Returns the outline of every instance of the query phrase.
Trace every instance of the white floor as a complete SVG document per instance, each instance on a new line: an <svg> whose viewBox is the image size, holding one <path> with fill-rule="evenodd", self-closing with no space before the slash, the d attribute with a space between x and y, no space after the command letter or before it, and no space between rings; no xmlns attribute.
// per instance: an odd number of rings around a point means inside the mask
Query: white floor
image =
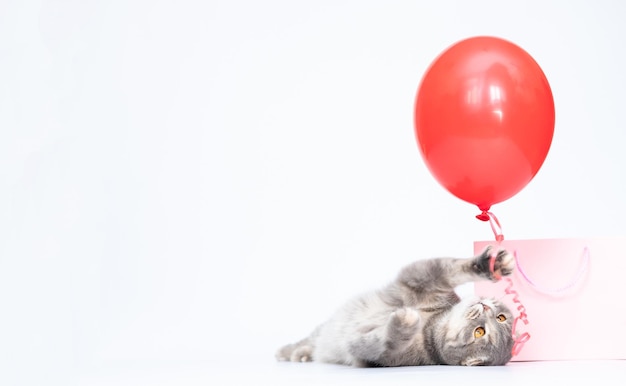
<svg viewBox="0 0 626 386"><path fill-rule="evenodd" d="M277 363L268 361L260 363L234 363L226 365L203 363L158 364L158 363L112 365L74 377L71 383L77 385L114 385L118 386L131 385L177 385L181 386L192 385L325 385L439 385L456 384L465 386L474 385L488 385L495 381L503 385L518 385L535 386L550 381L555 381L562 385L568 385L572 380L583 384L626 385L626 361L536 362L516 362L500 367L476 367L472 368L440 366L364 369L321 364Z"/></svg>

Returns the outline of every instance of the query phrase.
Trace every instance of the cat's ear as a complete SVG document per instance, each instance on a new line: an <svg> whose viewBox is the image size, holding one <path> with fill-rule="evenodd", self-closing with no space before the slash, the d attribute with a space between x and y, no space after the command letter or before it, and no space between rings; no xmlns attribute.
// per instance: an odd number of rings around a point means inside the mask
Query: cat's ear
<svg viewBox="0 0 626 386"><path fill-rule="evenodd" d="M461 365L466 366L481 366L486 364L486 358L482 357L469 357L461 361Z"/></svg>

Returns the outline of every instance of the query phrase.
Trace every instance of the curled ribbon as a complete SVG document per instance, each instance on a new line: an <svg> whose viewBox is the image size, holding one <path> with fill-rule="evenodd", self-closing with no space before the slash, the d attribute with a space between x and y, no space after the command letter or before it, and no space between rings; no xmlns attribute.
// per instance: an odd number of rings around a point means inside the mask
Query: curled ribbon
<svg viewBox="0 0 626 386"><path fill-rule="evenodd" d="M517 304L518 304L517 309L519 311L519 315L514 319L512 329L512 335L514 340L514 344L512 350L512 355L514 356L518 355L524 345L530 338L530 335L527 331L518 336L516 333L517 329L517 324L520 320L526 325L529 323L527 317L525 306L521 302L519 299L519 294L513 288L513 281L509 278L505 278L508 284L507 288L505 288L505 293L513 296L512 301Z"/></svg>
<svg viewBox="0 0 626 386"><path fill-rule="evenodd" d="M514 286L512 280L508 277L504 279L508 284L504 291L508 295L512 295L512 301L517 305L516 309L520 314L514 319L512 327L512 337L514 340L514 344L512 350L512 355L514 356L518 355L524 345L530 338L530 334L527 332L520 334L517 333L518 322L522 321L526 326L529 322L527 318L526 309L519 299L519 293L513 288ZM489 221L497 243L497 246L492 253L490 260L490 270L496 280L500 280L501 276L495 272L495 262L498 251L502 249L501 244L504 239L502 232L502 228L496 216L492 213L484 210L477 218L483 221Z"/></svg>

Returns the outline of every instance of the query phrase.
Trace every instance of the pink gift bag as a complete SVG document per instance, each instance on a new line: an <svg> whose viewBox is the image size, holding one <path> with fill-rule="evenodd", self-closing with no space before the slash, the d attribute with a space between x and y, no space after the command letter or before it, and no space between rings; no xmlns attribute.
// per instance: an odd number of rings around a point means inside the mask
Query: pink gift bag
<svg viewBox="0 0 626 386"><path fill-rule="evenodd" d="M511 282L503 279L496 283L480 282L475 284L475 294L482 296L492 296L509 305L516 316L520 314L518 308L521 304L527 316L528 324L517 323L517 333L529 332L530 338L512 360L517 361L610 359L626 359L626 256L626 237L611 238L550 239L528 240L502 240L501 247L516 255L516 271L510 276ZM487 245L497 245L494 241L476 241L474 245L474 254L480 254ZM511 289L516 292L520 303L514 302L514 296L505 292L512 283Z"/></svg>

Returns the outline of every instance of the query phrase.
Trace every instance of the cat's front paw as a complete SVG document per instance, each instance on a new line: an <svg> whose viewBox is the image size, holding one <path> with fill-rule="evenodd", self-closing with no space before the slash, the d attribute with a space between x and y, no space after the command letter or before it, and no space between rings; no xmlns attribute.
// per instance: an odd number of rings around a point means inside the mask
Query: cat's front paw
<svg viewBox="0 0 626 386"><path fill-rule="evenodd" d="M400 352L405 349L415 337L420 327L420 316L417 310L413 308L406 307L404 308L400 308L391 313L386 332L386 341L385 346L387 350L391 350L396 352Z"/></svg>
<svg viewBox="0 0 626 386"><path fill-rule="evenodd" d="M393 323L403 327L411 327L417 324L418 320L419 320L419 316L418 312L414 309L410 308L401 308L392 313L392 317Z"/></svg>
<svg viewBox="0 0 626 386"><path fill-rule="evenodd" d="M395 310L391 315L389 325L389 332L401 339L406 339L405 336L412 336L417 331L420 318L418 311L412 308L405 307Z"/></svg>
<svg viewBox="0 0 626 386"><path fill-rule="evenodd" d="M505 250L500 250L496 256L494 267L494 276L497 278L511 275L515 267L515 258L512 254Z"/></svg>
<svg viewBox="0 0 626 386"><path fill-rule="evenodd" d="M499 250L496 255L492 265L492 247L488 246L482 254L476 257L472 266L474 271L488 278L489 280L496 281L502 277L511 275L515 267L515 259L512 254L505 250Z"/></svg>

